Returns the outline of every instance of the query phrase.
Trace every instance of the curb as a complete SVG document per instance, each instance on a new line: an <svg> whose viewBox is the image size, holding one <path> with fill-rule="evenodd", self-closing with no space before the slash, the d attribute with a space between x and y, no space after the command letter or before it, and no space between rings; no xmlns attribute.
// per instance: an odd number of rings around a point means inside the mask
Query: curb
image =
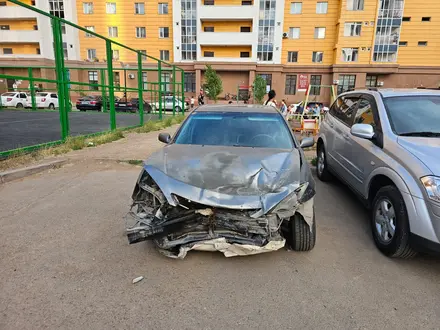
<svg viewBox="0 0 440 330"><path fill-rule="evenodd" d="M53 161L28 167L2 172L0 172L0 184L6 183L39 173L49 169L53 169L61 166L67 163L68 159L62 159Z"/></svg>

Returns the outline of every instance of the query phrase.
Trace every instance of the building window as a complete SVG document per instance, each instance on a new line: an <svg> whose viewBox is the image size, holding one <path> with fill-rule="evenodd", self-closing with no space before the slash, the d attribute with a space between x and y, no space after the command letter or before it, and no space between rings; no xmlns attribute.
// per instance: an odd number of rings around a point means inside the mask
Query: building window
<svg viewBox="0 0 440 330"><path fill-rule="evenodd" d="M266 89L271 89L272 81L272 74L259 74L259 76L261 76L266 82Z"/></svg>
<svg viewBox="0 0 440 330"><path fill-rule="evenodd" d="M326 28L322 27L315 27L314 38L317 39L323 39L325 38Z"/></svg>
<svg viewBox="0 0 440 330"><path fill-rule="evenodd" d="M168 3L159 3L158 6L158 10L159 14L168 14Z"/></svg>
<svg viewBox="0 0 440 330"><path fill-rule="evenodd" d="M8 55L13 54L13 49L11 48L3 48L3 54Z"/></svg>
<svg viewBox="0 0 440 330"><path fill-rule="evenodd" d="M406 47L408 43L406 42L408 41L400 41L399 44L400 47Z"/></svg>
<svg viewBox="0 0 440 330"><path fill-rule="evenodd" d="M146 28L144 27L136 27L136 38L146 38Z"/></svg>
<svg viewBox="0 0 440 330"><path fill-rule="evenodd" d="M356 79L356 75L340 75L339 78L339 82L337 90L338 94L339 94L343 93L347 91L354 90L355 88Z"/></svg>
<svg viewBox="0 0 440 330"><path fill-rule="evenodd" d="M250 56L250 52L240 52L240 58L249 58Z"/></svg>
<svg viewBox="0 0 440 330"><path fill-rule="evenodd" d="M166 72L161 74L161 81L164 87L164 90L167 92L171 91L170 90L170 82L171 74L168 72Z"/></svg>
<svg viewBox="0 0 440 330"><path fill-rule="evenodd" d="M186 72L184 74L184 92L195 92L196 90L196 78L195 73L191 72L192 73Z"/></svg>
<svg viewBox="0 0 440 330"><path fill-rule="evenodd" d="M93 3L91 2L84 2L83 5L83 13L86 14L93 14Z"/></svg>
<svg viewBox="0 0 440 330"><path fill-rule="evenodd" d="M259 10L259 22L258 33L257 56L257 61L273 61L273 56L275 36L275 24L276 2L275 0L267 0L263 1L260 1Z"/></svg>
<svg viewBox="0 0 440 330"><path fill-rule="evenodd" d="M143 55L144 54L143 56L142 54L142 60L146 61L147 60L147 56L146 55L147 55L147 51L145 50L139 50L139 53L140 51Z"/></svg>
<svg viewBox="0 0 440 330"><path fill-rule="evenodd" d="M160 60L167 61L171 60L170 59L170 55L169 50L160 50Z"/></svg>
<svg viewBox="0 0 440 330"><path fill-rule="evenodd" d="M108 2L107 4L106 2L106 13L109 14L116 14L116 3L112 2Z"/></svg>
<svg viewBox="0 0 440 330"><path fill-rule="evenodd" d="M289 30L289 38L292 39L299 39L300 37L300 28L298 27L290 27Z"/></svg>
<svg viewBox="0 0 440 330"><path fill-rule="evenodd" d="M62 43L63 47L63 53L64 59L68 59L68 56L67 43L65 42Z"/></svg>
<svg viewBox="0 0 440 330"><path fill-rule="evenodd" d="M0 25L0 30L10 30L10 26L8 25Z"/></svg>
<svg viewBox="0 0 440 330"><path fill-rule="evenodd" d="M87 49L87 59L91 61L95 60L97 57L96 49Z"/></svg>
<svg viewBox="0 0 440 330"><path fill-rule="evenodd" d="M428 45L428 42L426 41L419 41L418 44L418 46L420 46L424 47Z"/></svg>
<svg viewBox="0 0 440 330"><path fill-rule="evenodd" d="M291 2L290 10L290 14L301 14L302 12L302 2Z"/></svg>
<svg viewBox="0 0 440 330"><path fill-rule="evenodd" d="M360 36L361 34L361 32L362 22L348 22L344 24L344 36Z"/></svg>
<svg viewBox="0 0 440 330"><path fill-rule="evenodd" d="M90 31L95 32L95 27L93 26L85 26L86 29ZM90 38L95 37L95 36L91 34L86 32L85 35L85 37L89 37Z"/></svg>
<svg viewBox="0 0 440 330"><path fill-rule="evenodd" d="M197 29L198 31L197 22L197 2L190 0L181 0L181 56L182 60L196 60L197 54Z"/></svg>
<svg viewBox="0 0 440 330"><path fill-rule="evenodd" d="M204 0L204 5L214 5L214 0Z"/></svg>
<svg viewBox="0 0 440 330"><path fill-rule="evenodd" d="M214 32L214 27L204 27L204 32Z"/></svg>
<svg viewBox="0 0 440 330"><path fill-rule="evenodd" d="M111 37L118 37L118 27L112 26L113 27L108 27L108 36Z"/></svg>
<svg viewBox="0 0 440 330"><path fill-rule="evenodd" d="M143 86L143 90L147 90L148 89L147 78L148 80L147 72L142 72L142 78Z"/></svg>
<svg viewBox="0 0 440 330"><path fill-rule="evenodd" d="M431 17L422 17L422 22L430 22L431 21Z"/></svg>
<svg viewBox="0 0 440 330"><path fill-rule="evenodd" d="M340 59L344 62L357 62L358 60L358 55L359 49L357 48L342 48L342 59Z"/></svg>
<svg viewBox="0 0 440 330"><path fill-rule="evenodd" d="M295 75L286 75L285 90L285 95L294 95L296 94L296 90L297 76Z"/></svg>
<svg viewBox="0 0 440 330"><path fill-rule="evenodd" d="M377 87L378 76L376 75L367 75L366 78L366 87L370 87L372 88Z"/></svg>
<svg viewBox="0 0 440 330"><path fill-rule="evenodd" d="M112 59L115 60L119 60L119 50L112 50Z"/></svg>
<svg viewBox="0 0 440 330"><path fill-rule="evenodd" d="M63 0L49 0L49 12L50 14L60 18L65 18L64 15L64 5Z"/></svg>
<svg viewBox="0 0 440 330"><path fill-rule="evenodd" d="M135 3L135 14L138 15L144 15L145 13L145 4L143 3Z"/></svg>
<svg viewBox="0 0 440 330"><path fill-rule="evenodd" d="M328 10L328 2L317 2L316 7L316 13L319 14L327 14Z"/></svg>
<svg viewBox="0 0 440 330"><path fill-rule="evenodd" d="M312 58L312 62L317 63L322 63L323 61L323 52L315 51L314 53L313 51Z"/></svg>
<svg viewBox="0 0 440 330"><path fill-rule="evenodd" d="M114 86L116 87L115 90L120 91L120 72L114 72L113 78L114 82Z"/></svg>
<svg viewBox="0 0 440 330"><path fill-rule="evenodd" d="M252 1L244 0L242 0L242 4L243 6L246 5L252 5L253 4Z"/></svg>
<svg viewBox="0 0 440 330"><path fill-rule="evenodd" d="M240 32L245 33L250 33L251 31L251 27L242 27L244 26L240 27Z"/></svg>
<svg viewBox="0 0 440 330"><path fill-rule="evenodd" d="M88 76L89 84L98 84L98 71L88 71ZM89 90L98 90L98 86L89 86Z"/></svg>
<svg viewBox="0 0 440 330"><path fill-rule="evenodd" d="M167 27L160 27L159 30L159 38L169 38L169 28Z"/></svg>
<svg viewBox="0 0 440 330"><path fill-rule="evenodd" d="M352 11L360 11L364 10L364 0L347 0L347 10Z"/></svg>
<svg viewBox="0 0 440 330"><path fill-rule="evenodd" d="M290 63L294 63L298 62L298 51L288 51L287 62Z"/></svg>
<svg viewBox="0 0 440 330"><path fill-rule="evenodd" d="M411 17L403 17L402 20L404 22L410 22L411 21Z"/></svg>
<svg viewBox="0 0 440 330"><path fill-rule="evenodd" d="M214 52L212 51L204 51L204 57L214 57Z"/></svg>
<svg viewBox="0 0 440 330"><path fill-rule="evenodd" d="M321 87L322 76L320 75L311 75L310 82L310 90L309 95L320 95Z"/></svg>

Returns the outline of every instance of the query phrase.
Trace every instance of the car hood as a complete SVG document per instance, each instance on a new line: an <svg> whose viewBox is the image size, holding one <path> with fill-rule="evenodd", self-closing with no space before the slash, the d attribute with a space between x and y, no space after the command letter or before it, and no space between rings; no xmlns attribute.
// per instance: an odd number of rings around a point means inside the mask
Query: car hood
<svg viewBox="0 0 440 330"><path fill-rule="evenodd" d="M432 173L434 175L440 176L440 138L411 137L399 137L398 140L399 145L400 145L420 160Z"/></svg>
<svg viewBox="0 0 440 330"><path fill-rule="evenodd" d="M222 207L245 209L261 209L264 214L300 187L300 155L298 150L263 149L255 148L204 146L184 145L172 144L155 153L144 162L144 170L150 175L160 188L171 205L176 205L175 195L207 205Z"/></svg>

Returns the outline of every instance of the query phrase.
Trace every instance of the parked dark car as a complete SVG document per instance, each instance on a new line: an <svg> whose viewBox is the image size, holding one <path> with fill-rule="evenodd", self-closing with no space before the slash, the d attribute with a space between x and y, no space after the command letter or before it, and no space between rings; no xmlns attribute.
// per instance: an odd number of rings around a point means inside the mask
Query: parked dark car
<svg viewBox="0 0 440 330"><path fill-rule="evenodd" d="M134 113L138 111L139 109L139 98L132 98L127 102L124 98L115 102L115 110L121 112L130 112ZM151 111L151 107L148 103L144 101L144 112L150 113Z"/></svg>
<svg viewBox="0 0 440 330"><path fill-rule="evenodd" d="M103 103L102 101L102 97L98 96L87 96L81 98L77 100L76 104L76 108L81 111L93 110L98 111L102 111L102 107Z"/></svg>

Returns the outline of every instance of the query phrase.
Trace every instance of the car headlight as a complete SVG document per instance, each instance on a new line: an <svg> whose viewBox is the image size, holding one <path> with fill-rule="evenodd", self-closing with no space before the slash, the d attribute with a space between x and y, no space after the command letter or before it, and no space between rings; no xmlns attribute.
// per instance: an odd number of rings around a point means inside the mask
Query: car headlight
<svg viewBox="0 0 440 330"><path fill-rule="evenodd" d="M440 178L438 177L431 176L427 176L422 178L421 177L422 184L423 184L425 188L429 198L437 202L440 202Z"/></svg>

